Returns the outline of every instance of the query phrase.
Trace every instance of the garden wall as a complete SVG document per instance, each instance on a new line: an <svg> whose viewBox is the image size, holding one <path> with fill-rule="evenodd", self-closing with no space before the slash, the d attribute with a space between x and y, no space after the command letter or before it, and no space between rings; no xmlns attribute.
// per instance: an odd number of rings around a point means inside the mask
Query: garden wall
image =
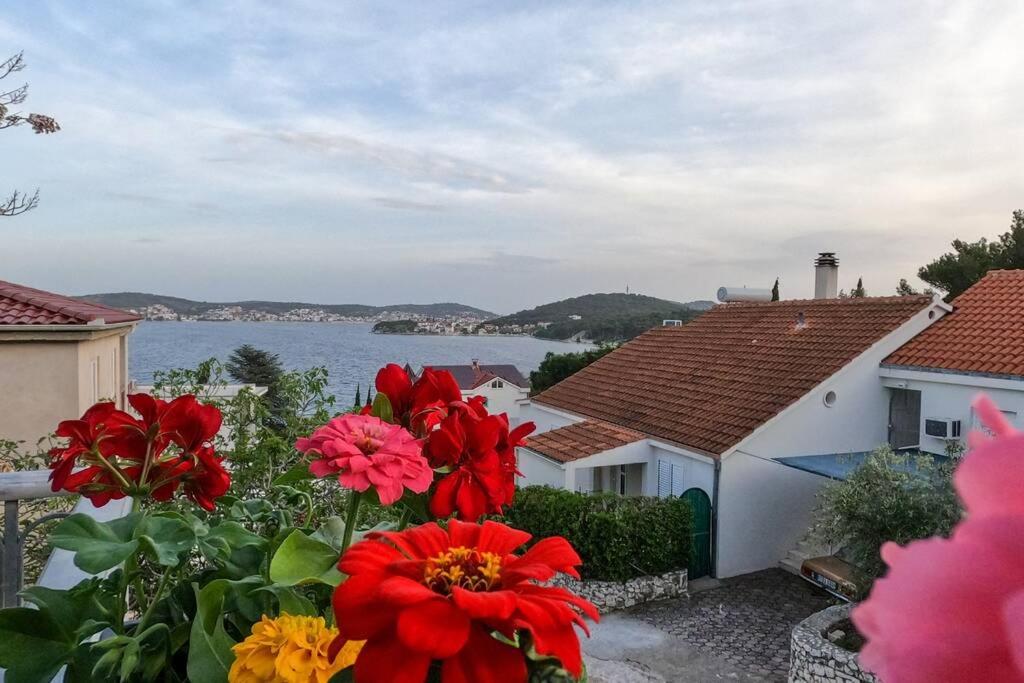
<svg viewBox="0 0 1024 683"><path fill-rule="evenodd" d="M687 569L667 572L661 575L638 577L622 582L613 581L585 580L580 581L561 575L550 581L551 585L562 586L592 602L602 614L651 601L682 597L688 597Z"/></svg>
<svg viewBox="0 0 1024 683"><path fill-rule="evenodd" d="M801 622L794 628L791 638L791 664L789 678L790 683L849 682L878 683L876 677L860 668L857 654L839 647L827 639L826 632L833 624L848 617L852 605L847 604L830 607L814 614Z"/></svg>

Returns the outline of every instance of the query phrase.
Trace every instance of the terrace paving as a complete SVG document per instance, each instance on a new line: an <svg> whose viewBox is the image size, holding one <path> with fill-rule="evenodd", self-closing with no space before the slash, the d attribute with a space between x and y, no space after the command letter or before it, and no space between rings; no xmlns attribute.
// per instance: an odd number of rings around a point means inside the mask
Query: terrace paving
<svg viewBox="0 0 1024 683"><path fill-rule="evenodd" d="M650 603L607 616L594 630L593 637L583 643L591 680L595 683L683 683L726 680L741 681L785 681L788 673L790 632L797 622L835 602L830 596L797 577L778 569L771 569L722 581L690 597Z"/></svg>

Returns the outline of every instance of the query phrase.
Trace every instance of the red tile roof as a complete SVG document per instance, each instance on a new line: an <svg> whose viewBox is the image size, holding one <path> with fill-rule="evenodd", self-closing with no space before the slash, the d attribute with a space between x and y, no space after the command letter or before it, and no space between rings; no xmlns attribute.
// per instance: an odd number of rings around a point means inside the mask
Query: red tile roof
<svg viewBox="0 0 1024 683"><path fill-rule="evenodd" d="M721 454L930 304L931 296L786 301L767 303L734 303L718 306L680 327L654 328L532 399L539 403L605 421L713 455ZM803 326L796 324L802 313Z"/></svg>
<svg viewBox="0 0 1024 683"><path fill-rule="evenodd" d="M1011 376L1024 376L1024 270L992 270L952 302L954 310L892 354L883 362L888 365L909 366L929 369Z"/></svg>
<svg viewBox="0 0 1024 683"><path fill-rule="evenodd" d="M510 364L478 365L464 364L466 365L430 365L424 366L433 370L450 372L454 377L462 390L471 390L492 379L499 378L520 387L529 387L529 381L525 379L516 366Z"/></svg>
<svg viewBox="0 0 1024 683"><path fill-rule="evenodd" d="M641 433L598 420L587 420L539 434L528 439L525 444L527 448L562 463L580 459L617 447L642 440L646 437Z"/></svg>
<svg viewBox="0 0 1024 683"><path fill-rule="evenodd" d="M0 281L0 325L85 325L101 319L106 324L120 323L141 320L140 316L118 309L79 300L45 291L3 281Z"/></svg>

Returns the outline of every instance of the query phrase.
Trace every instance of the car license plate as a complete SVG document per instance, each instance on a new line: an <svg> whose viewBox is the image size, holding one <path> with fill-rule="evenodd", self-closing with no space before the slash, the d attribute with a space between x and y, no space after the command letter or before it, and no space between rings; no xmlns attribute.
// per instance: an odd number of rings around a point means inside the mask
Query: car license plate
<svg viewBox="0 0 1024 683"><path fill-rule="evenodd" d="M812 571L811 573L811 577L814 582L832 591L838 591L838 586L837 582L816 572Z"/></svg>

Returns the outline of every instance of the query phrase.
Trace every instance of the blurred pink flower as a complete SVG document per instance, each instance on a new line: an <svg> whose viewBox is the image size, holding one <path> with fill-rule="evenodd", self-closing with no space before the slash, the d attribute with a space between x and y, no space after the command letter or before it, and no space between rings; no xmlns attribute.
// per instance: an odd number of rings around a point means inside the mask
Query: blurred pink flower
<svg viewBox="0 0 1024 683"><path fill-rule="evenodd" d="M1024 434L1015 432L992 401L982 395L975 403L976 411L993 435L971 434L972 449L954 473L954 483L968 514L948 540L937 538L916 541L903 548L891 542L883 546L880 552L889 569L885 577L876 581L869 598L853 611L852 620L867 642L860 654L861 663L886 683L937 681L1024 681Z"/></svg>
<svg viewBox="0 0 1024 683"><path fill-rule="evenodd" d="M325 477L337 474L340 485L362 492L374 487L382 504L391 505L401 498L405 488L417 493L425 492L433 480L433 472L422 452L422 444L405 429L372 416L348 414L336 418L314 431L310 437L298 439L295 446L299 452L316 454L320 456L310 464L310 470L316 477Z"/></svg>

